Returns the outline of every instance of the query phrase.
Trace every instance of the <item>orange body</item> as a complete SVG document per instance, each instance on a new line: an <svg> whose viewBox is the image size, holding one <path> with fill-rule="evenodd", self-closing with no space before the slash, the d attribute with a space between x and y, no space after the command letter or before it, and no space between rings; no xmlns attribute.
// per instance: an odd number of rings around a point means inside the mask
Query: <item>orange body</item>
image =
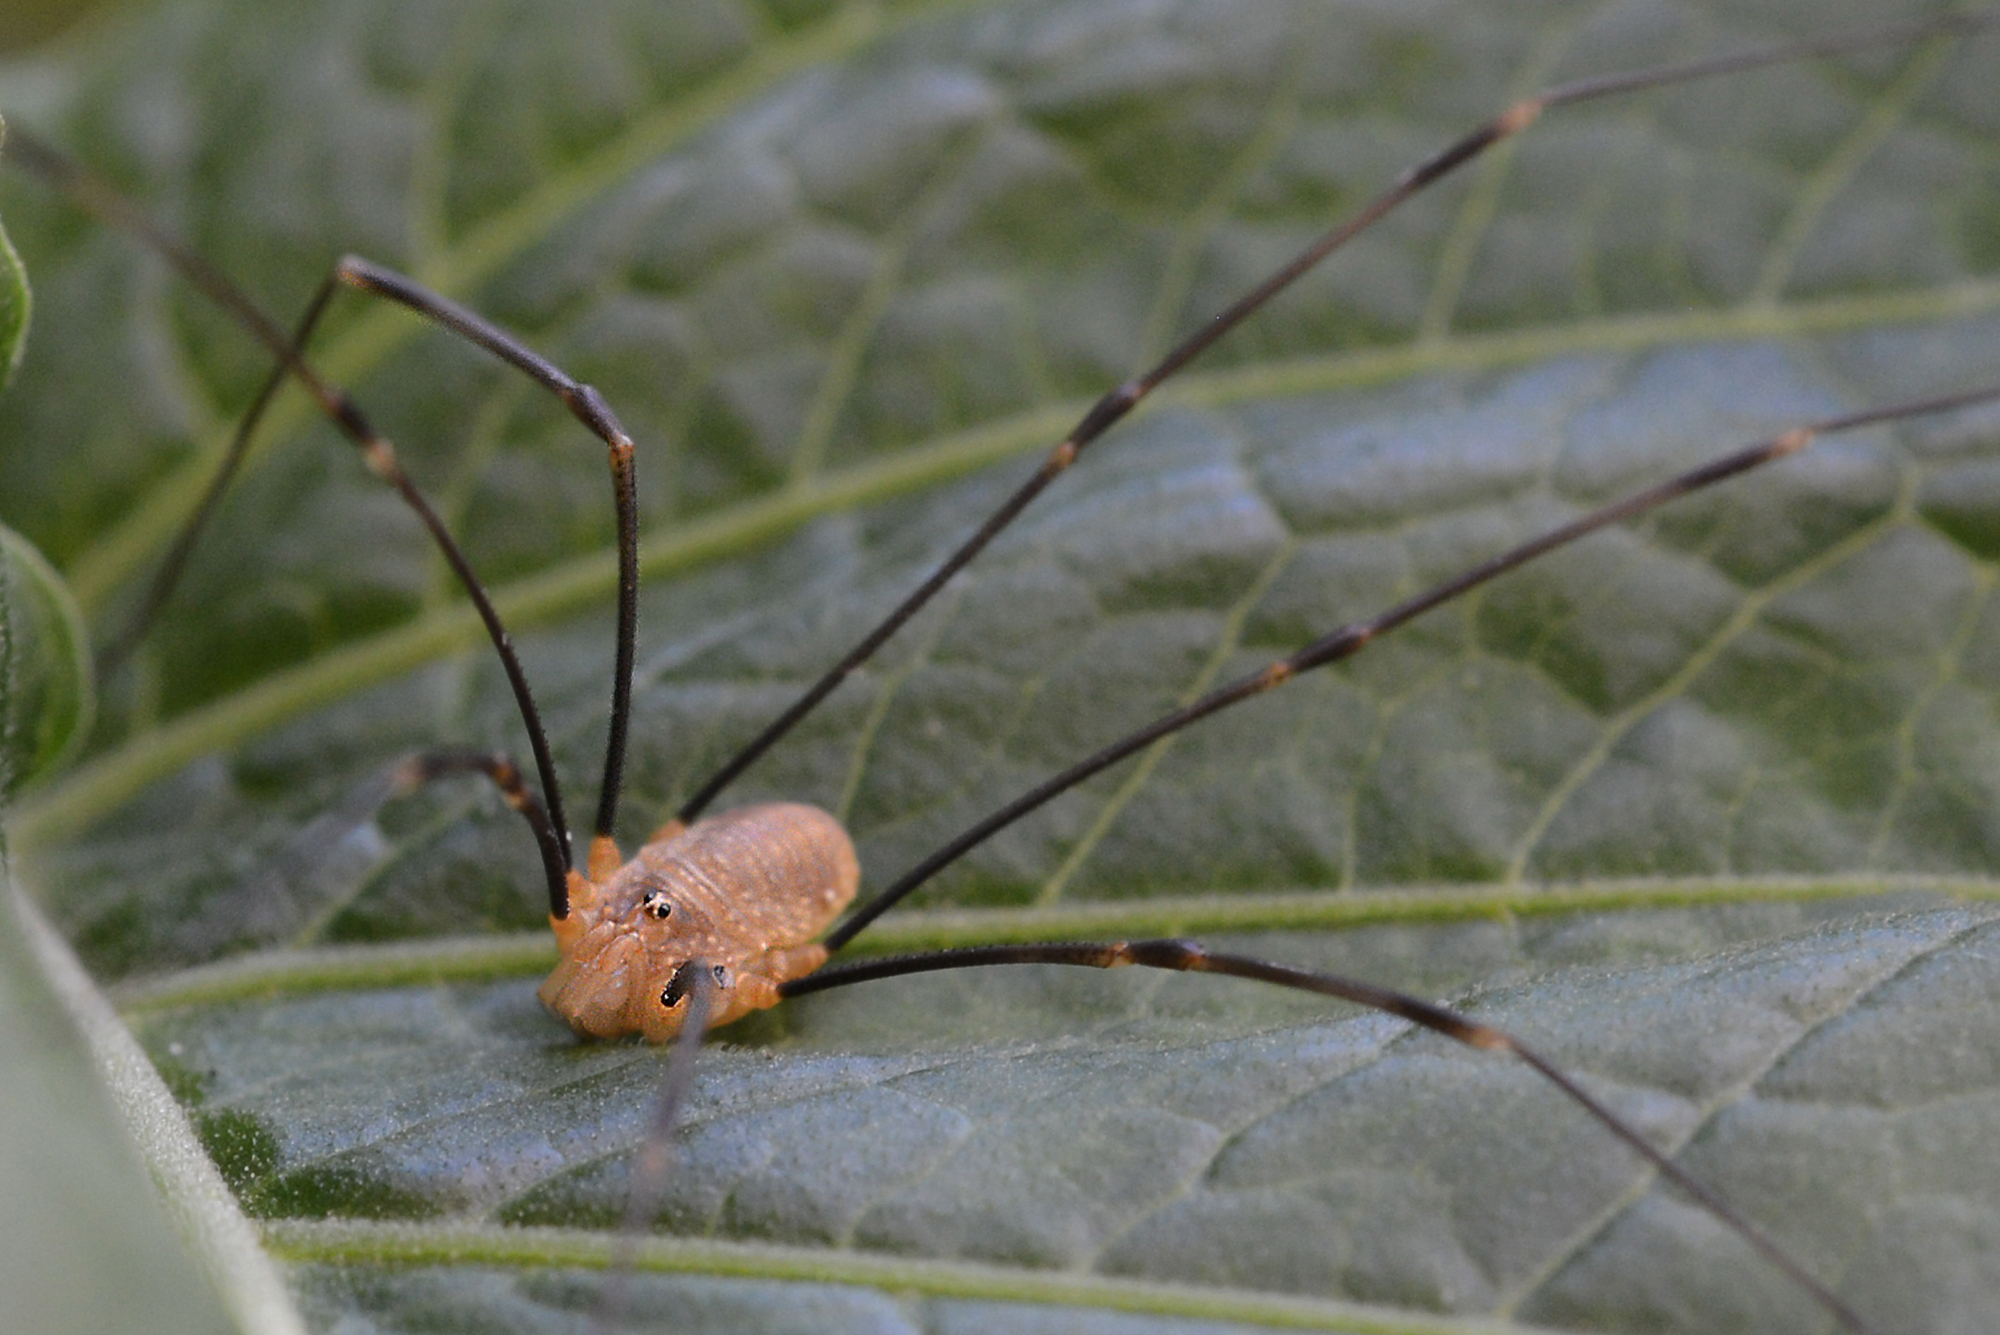
<svg viewBox="0 0 2000 1335"><path fill-rule="evenodd" d="M692 983L682 971L694 961L710 969L716 986L709 1024L717 1026L778 1002L778 984L811 972L824 962L828 952L812 942L855 897L860 869L851 840L834 816L800 803L743 807L684 827L669 825L622 867L607 839L592 851L591 876L570 872L570 913L551 922L562 958L537 995L581 1036L607 1038L638 1032L651 1042L669 1041L680 1029Z"/></svg>

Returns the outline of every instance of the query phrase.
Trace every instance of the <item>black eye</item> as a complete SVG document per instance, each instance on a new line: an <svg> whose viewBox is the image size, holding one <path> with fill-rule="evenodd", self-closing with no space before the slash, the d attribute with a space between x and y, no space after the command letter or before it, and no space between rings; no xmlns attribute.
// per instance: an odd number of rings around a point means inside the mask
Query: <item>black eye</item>
<svg viewBox="0 0 2000 1335"><path fill-rule="evenodd" d="M691 965L683 965L675 971L661 996L661 1003L664 1007L671 1008L687 995L693 985Z"/></svg>
<svg viewBox="0 0 2000 1335"><path fill-rule="evenodd" d="M657 920L664 920L672 915L672 903L663 893L654 892L643 901L643 908Z"/></svg>
<svg viewBox="0 0 2000 1335"><path fill-rule="evenodd" d="M729 985L728 969L724 966L717 965L712 967L711 973L717 986L725 988Z"/></svg>

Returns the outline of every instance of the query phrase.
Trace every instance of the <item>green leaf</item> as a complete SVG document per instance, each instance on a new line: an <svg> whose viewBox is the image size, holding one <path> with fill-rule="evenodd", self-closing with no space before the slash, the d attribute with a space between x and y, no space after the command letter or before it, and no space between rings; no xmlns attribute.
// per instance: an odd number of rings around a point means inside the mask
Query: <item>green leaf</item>
<svg viewBox="0 0 2000 1335"><path fill-rule="evenodd" d="M25 272L4 228L0 225L0 390L4 390L10 381L22 353L32 310L31 294ZM0 151L4 151L5 122L0 122Z"/></svg>
<svg viewBox="0 0 2000 1335"><path fill-rule="evenodd" d="M95 703L87 636L79 610L59 574L18 534L0 523L0 806L21 786L61 767L82 746L91 727ZM26 275L4 229L0 225L0 391L5 389L24 347L31 303ZM0 150L4 150L5 124L0 121Z"/></svg>
<svg viewBox="0 0 2000 1335"><path fill-rule="evenodd" d="M343 249L401 267L503 321L604 390L636 437L647 550L634 745L619 833L629 848L1004 496L1087 403L1425 153L1542 82L1817 33L1825 7L1735 18L1711 8L997 5L175 5L37 73L66 111L46 127L291 318ZM1991 410L1825 439L1803 457L1556 556L1090 783L983 846L869 935L878 946L1176 932L1448 998L1543 1047L1886 1329L1975 1328L2000 1291L1991 928L2000 769ZM874 886L1035 780L1178 701L1615 494L1802 419L1993 380L2000 236L1993 37L1804 64L1554 112L1513 150L1399 213L1207 356L1073 470L932 609L730 794L818 801L846 818ZM520 823L484 790L444 785L356 825L341 803L397 756L436 743L521 747L505 685L422 531L291 396L159 626L116 678L92 754L12 817L33 884L129 1015L320 1326L550 1328L588 1310L662 1054L574 1041L534 1004L540 872ZM1244 983L1016 970L857 988L789 1005L709 1044L636 1311L698 1329L1464 1329L1473 1321L1611 1330L1825 1329L1825 1313L1521 1068ZM38 340L0 414L0 514L54 558L100 631L121 625L264 370L256 348L146 259L22 185L5 195L9 225L41 275ZM590 807L610 663L611 523L601 448L542 396L404 314L345 297L313 350L395 438L515 623L577 815Z"/></svg>
<svg viewBox="0 0 2000 1335"><path fill-rule="evenodd" d="M10 529L0 525L0 799L10 796L18 787L59 769L82 748L90 730L96 708L90 653L82 617L62 578L32 546Z"/></svg>

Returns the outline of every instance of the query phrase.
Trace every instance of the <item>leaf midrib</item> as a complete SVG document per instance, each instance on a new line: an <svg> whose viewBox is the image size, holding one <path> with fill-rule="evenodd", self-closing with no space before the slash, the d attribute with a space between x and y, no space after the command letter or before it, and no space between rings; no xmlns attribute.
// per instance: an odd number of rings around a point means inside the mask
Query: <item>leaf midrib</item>
<svg viewBox="0 0 2000 1335"><path fill-rule="evenodd" d="M1259 1292L858 1252L674 1237L640 1242L631 1261L640 1272L858 1285L933 1298L1019 1302L1236 1322L1280 1329L1342 1330L1361 1335L1522 1335L1530 1326ZM602 1232L579 1229L431 1223L266 1221L263 1238L274 1256L294 1264L469 1265L606 1268L624 1258L622 1241Z"/></svg>
<svg viewBox="0 0 2000 1335"><path fill-rule="evenodd" d="M1860 875L1612 878L1556 886L1437 884L1330 895L1323 891L1232 893L1224 889L1198 895L993 909L904 909L872 926L852 950L855 956L1046 940L1191 935L1444 923L1593 912L1656 910L1745 903L1780 904L1924 894L1962 901L2000 902L2000 877L1868 873ZM533 932L260 951L118 985L111 995L125 1016L289 994L489 981L537 976L553 966L556 952L547 932Z"/></svg>

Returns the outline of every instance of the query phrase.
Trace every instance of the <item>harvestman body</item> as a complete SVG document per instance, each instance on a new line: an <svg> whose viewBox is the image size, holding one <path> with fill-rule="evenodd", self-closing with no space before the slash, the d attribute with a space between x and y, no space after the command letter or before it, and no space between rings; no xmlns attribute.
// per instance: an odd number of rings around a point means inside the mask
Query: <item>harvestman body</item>
<svg viewBox="0 0 2000 1335"><path fill-rule="evenodd" d="M483 772L529 822L542 856L560 962L540 990L541 999L579 1034L598 1039L636 1033L653 1042L690 1037L794 995L876 977L971 965L1032 962L1216 972L1339 997L1391 1013L1475 1047L1513 1052L1804 1287L1845 1326L1868 1330L1862 1319L1733 1210L1553 1065L1506 1034L1416 998L1322 974L1221 954L1179 940L975 948L827 970L822 966L873 919L983 839L1081 781L1206 716L1357 652L1375 638L1550 549L1806 447L1816 436L2000 397L1992 390L1856 413L1803 425L1623 499L1518 546L1366 620L1340 627L1258 672L1218 689L1063 771L947 844L826 933L857 896L861 873L852 840L831 815L806 805L772 804L701 816L715 795L836 686L1098 438L1154 389L1334 249L1410 196L1561 104L1795 57L1984 26L1986 16L1570 85L1519 103L1422 164L1167 355L1158 367L1105 395L1019 491L884 622L688 802L628 863L611 840L629 719L637 571L632 442L599 396L496 327L393 272L354 258L339 264L293 336L276 329L232 284L66 160L30 140L8 148L75 198L138 233L259 337L280 362L209 496L169 558L136 625L158 608L278 381L294 376L424 520L481 612L520 702L541 784L537 794L506 757L440 751L401 765L386 792L406 791L448 772ZM510 642L463 554L354 402L315 373L300 350L338 283L377 293L411 306L524 371L551 391L607 444L619 507L621 578L619 642L605 780L585 866L576 866L547 744Z"/></svg>
<svg viewBox="0 0 2000 1335"><path fill-rule="evenodd" d="M550 920L562 959L538 992L543 1002L582 1036L607 1039L637 1032L653 1043L669 1040L680 1030L692 984L683 972L705 961L717 990L710 1025L724 1024L780 1001L780 984L806 976L827 962L828 950L814 942L855 898L861 871L851 839L833 815L804 804L764 804L732 810L685 827L671 822L622 867L610 858L570 884L570 917Z"/></svg>

